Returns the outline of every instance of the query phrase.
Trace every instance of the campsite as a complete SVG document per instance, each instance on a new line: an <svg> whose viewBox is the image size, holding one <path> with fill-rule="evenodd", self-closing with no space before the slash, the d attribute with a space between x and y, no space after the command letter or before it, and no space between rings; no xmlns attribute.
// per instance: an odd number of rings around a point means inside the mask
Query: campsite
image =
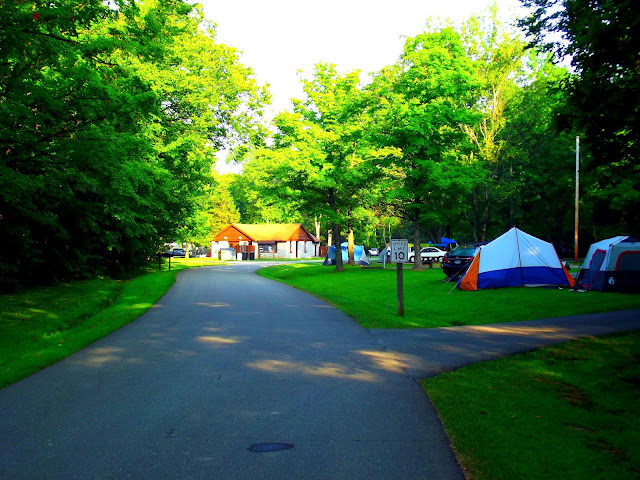
<svg viewBox="0 0 640 480"><path fill-rule="evenodd" d="M640 479L638 387L640 383L640 37L638 0L461 0L453 2L286 2L194 2L187 0L92 0L88 2L1 2L0 121L0 226L5 252L0 262L0 478L234 478L514 480Z"/></svg>
<svg viewBox="0 0 640 480"><path fill-rule="evenodd" d="M588 313L640 308L640 296L619 293L601 294L597 292L574 292L568 287L519 287L464 291L456 288L456 282L447 281L439 267L414 272L409 264L404 267L405 317L396 316L396 268L383 268L375 263L370 267L355 266L347 269L340 277L340 286L336 288L334 271L319 264L301 263L292 265L275 266L260 270L259 274L278 280L321 297L342 310L365 328L421 328L510 322Z"/></svg>

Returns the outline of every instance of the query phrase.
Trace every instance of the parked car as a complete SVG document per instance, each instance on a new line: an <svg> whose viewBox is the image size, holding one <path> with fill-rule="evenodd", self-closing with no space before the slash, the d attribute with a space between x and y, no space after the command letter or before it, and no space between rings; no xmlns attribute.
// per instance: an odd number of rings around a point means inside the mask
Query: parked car
<svg viewBox="0 0 640 480"><path fill-rule="evenodd" d="M463 246L459 246L448 252L446 254L443 259L442 264L443 271L447 277L453 277L464 274L471 263L480 245L465 245Z"/></svg>
<svg viewBox="0 0 640 480"><path fill-rule="evenodd" d="M367 249L368 255L371 256L377 256L379 255L379 251L378 248L374 248L376 247Z"/></svg>
<svg viewBox="0 0 640 480"><path fill-rule="evenodd" d="M174 248L171 252L172 255L170 256L180 258L184 258L186 254L186 251L183 249L178 248Z"/></svg>
<svg viewBox="0 0 640 480"><path fill-rule="evenodd" d="M422 263L433 262L441 262L447 252L443 251L436 247L423 247L420 251L420 255ZM408 259L410 263L413 263L415 258L415 252L411 251L409 255Z"/></svg>

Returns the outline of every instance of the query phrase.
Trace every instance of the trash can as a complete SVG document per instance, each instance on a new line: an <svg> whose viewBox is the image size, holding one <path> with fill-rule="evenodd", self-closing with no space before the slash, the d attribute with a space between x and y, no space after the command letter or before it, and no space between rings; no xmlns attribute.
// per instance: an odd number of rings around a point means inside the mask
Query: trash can
<svg viewBox="0 0 640 480"><path fill-rule="evenodd" d="M255 260L255 252L250 252L249 255L249 260Z"/></svg>
<svg viewBox="0 0 640 480"><path fill-rule="evenodd" d="M241 261L243 256L243 254L241 253L237 253L236 256L236 260Z"/></svg>

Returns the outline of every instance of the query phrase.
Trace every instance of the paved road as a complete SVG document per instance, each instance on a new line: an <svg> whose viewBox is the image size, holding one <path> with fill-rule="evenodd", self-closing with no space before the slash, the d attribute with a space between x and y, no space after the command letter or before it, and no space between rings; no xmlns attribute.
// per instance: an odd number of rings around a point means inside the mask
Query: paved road
<svg viewBox="0 0 640 480"><path fill-rule="evenodd" d="M640 311L503 325L423 330L364 330L340 312L316 298L254 274L258 264L252 262L181 271L176 285L143 317L88 348L0 392L0 478L272 479L463 479L430 401L413 378L421 378L474 362L582 336L640 327ZM281 443L294 448L270 452L250 452L252 444Z"/></svg>
<svg viewBox="0 0 640 480"><path fill-rule="evenodd" d="M591 336L635 329L640 329L640 310L612 312L501 324L427 329L390 329L370 330L371 335L375 337L383 348L400 363L408 374L417 379L422 379L471 364L531 350L581 337Z"/></svg>
<svg viewBox="0 0 640 480"><path fill-rule="evenodd" d="M247 263L181 271L175 286L143 317L71 357L0 391L0 479L27 478L90 479L94 478L177 479L457 479L463 478L430 401L417 383L407 376L393 356L381 350L375 338L340 312L312 296L253 274L257 264ZM247 450L252 444L282 442L295 447L263 454Z"/></svg>

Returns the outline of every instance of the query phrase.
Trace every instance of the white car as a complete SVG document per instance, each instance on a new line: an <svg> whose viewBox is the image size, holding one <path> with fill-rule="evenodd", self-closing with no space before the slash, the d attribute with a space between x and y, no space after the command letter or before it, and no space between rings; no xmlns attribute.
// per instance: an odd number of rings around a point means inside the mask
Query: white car
<svg viewBox="0 0 640 480"><path fill-rule="evenodd" d="M420 255L422 263L435 262L441 262L443 258L447 252L440 249L436 247L423 247L420 251ZM410 263L414 262L415 252L411 251L409 255L408 259Z"/></svg>

